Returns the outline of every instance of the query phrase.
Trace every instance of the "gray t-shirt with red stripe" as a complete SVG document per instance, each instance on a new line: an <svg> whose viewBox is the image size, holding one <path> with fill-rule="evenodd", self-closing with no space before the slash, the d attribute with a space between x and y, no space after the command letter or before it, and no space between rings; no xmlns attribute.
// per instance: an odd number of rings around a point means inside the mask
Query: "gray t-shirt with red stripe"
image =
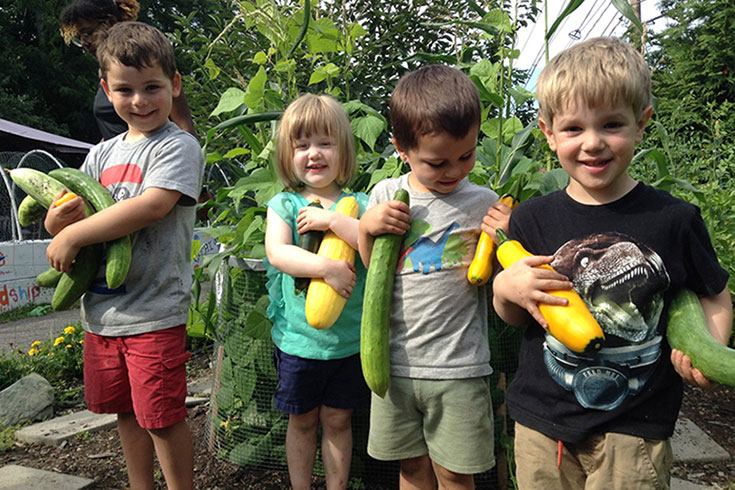
<svg viewBox="0 0 735 490"><path fill-rule="evenodd" d="M132 235L132 261L125 283L119 288L112 290L106 288L104 262L91 289L84 294L81 308L82 324L86 331L106 336L126 336L170 328L187 322L192 274L191 257L191 246L195 216L195 205L200 194L203 172L203 155L197 139L170 122L144 139L130 143L125 140L126 133L92 147L81 169L102 183L117 202L140 195L148 188L154 187L181 192L181 199L165 217Z"/></svg>

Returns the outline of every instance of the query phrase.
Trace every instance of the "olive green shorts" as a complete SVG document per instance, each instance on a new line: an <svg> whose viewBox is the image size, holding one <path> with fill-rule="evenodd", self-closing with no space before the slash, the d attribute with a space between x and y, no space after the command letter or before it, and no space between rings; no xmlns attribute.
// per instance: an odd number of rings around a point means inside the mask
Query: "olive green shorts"
<svg viewBox="0 0 735 490"><path fill-rule="evenodd" d="M454 380L427 380L391 376L390 387L383 400L373 393L371 403L368 454L377 460L399 460L418 457L428 454L432 461L455 473L472 474L488 470L494 466L494 439L493 420L488 378L484 377Z"/></svg>

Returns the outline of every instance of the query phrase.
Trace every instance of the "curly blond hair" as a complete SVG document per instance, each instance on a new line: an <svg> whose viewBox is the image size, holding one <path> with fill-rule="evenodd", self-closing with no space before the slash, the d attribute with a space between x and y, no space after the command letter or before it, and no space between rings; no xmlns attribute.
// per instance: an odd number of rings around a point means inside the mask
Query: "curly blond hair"
<svg viewBox="0 0 735 490"><path fill-rule="evenodd" d="M73 38L79 35L78 22L83 21L90 21L108 24L110 26L118 22L137 20L140 6L137 0L74 0L60 13L60 32L66 44L70 44Z"/></svg>

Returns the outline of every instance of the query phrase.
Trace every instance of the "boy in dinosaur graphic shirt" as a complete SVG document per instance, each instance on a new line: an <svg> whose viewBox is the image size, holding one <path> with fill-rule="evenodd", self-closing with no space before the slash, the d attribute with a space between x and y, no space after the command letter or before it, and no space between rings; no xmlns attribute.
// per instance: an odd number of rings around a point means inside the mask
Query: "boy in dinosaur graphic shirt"
<svg viewBox="0 0 735 490"><path fill-rule="evenodd" d="M400 488L434 488L438 480L440 488L474 488L473 474L486 471L494 465L492 416L488 377L491 372L487 333L487 289L470 284L466 276L483 225L487 232L508 225L510 211L492 190L469 183L467 177L474 165L481 110L476 86L465 74L448 66L430 65L402 77L392 95L390 107L395 147L412 171L402 177L380 181L371 192L368 208L359 224L359 250L367 267L375 237L385 233L405 234L396 274L390 319L390 387L384 398L372 395L368 453L379 460L400 460ZM392 198L399 187L409 191L410 207Z"/></svg>

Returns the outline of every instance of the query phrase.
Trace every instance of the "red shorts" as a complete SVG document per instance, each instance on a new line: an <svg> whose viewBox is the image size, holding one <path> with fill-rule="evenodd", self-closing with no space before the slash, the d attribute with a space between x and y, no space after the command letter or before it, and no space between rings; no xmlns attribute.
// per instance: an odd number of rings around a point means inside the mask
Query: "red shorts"
<svg viewBox="0 0 735 490"><path fill-rule="evenodd" d="M84 366L85 398L89 410L95 413L134 413L140 426L147 429L166 428L188 417L185 402L187 392L186 363L191 354L186 349L186 325L138 335L118 337L106 337L86 332L84 346Z"/></svg>

